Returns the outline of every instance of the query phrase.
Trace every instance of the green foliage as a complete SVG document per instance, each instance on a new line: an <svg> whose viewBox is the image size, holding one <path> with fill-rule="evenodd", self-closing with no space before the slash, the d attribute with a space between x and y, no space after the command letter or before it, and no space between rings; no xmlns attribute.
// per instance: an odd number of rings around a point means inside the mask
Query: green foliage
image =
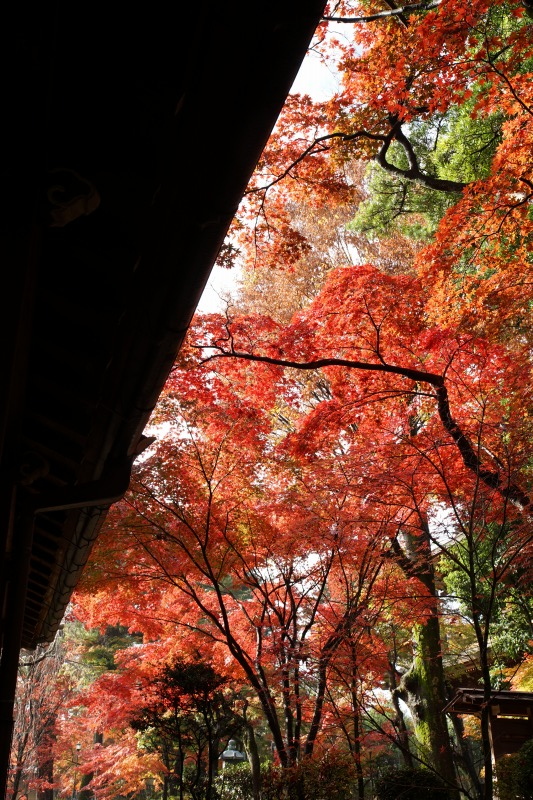
<svg viewBox="0 0 533 800"><path fill-rule="evenodd" d="M457 199L457 195L432 190L401 177L387 173L375 163L369 163L366 176L369 198L361 203L354 218L347 226L350 231L365 233L370 238L393 234L397 232L416 240L427 241L433 236L439 221L445 212ZM391 161L401 168L408 167L405 155L399 145L393 144L390 149Z"/></svg>
<svg viewBox="0 0 533 800"><path fill-rule="evenodd" d="M426 769L414 768L405 768L398 770L390 771L377 782L376 789L376 800L425 800L448 800L450 795L443 781L435 774Z"/></svg>
<svg viewBox="0 0 533 800"><path fill-rule="evenodd" d="M64 665L64 671L74 680L79 688L89 685L102 674L116 669L115 654L119 651L127 648L134 644L142 641L142 635L129 633L126 625L107 626L103 632L98 629L86 629L80 622L68 621L64 627L64 635L71 655Z"/></svg>
<svg viewBox="0 0 533 800"><path fill-rule="evenodd" d="M104 634L97 630L80 630L79 634L82 640L84 648L82 659L83 663L92 667L97 671L106 671L116 669L115 658L115 652L130 647L132 643L142 641L142 635L129 634L127 626L116 625L107 627Z"/></svg>
<svg viewBox="0 0 533 800"><path fill-rule="evenodd" d="M248 763L243 763L226 767L222 772L218 774L215 780L215 788L218 794L219 800L247 800L253 796L253 791L252 776L250 767Z"/></svg>
<svg viewBox="0 0 533 800"><path fill-rule="evenodd" d="M355 783L354 762L335 752L327 752L321 759L309 760L305 761L299 766L304 790L304 796L310 800L319 797L323 797L329 800L347 800L350 796Z"/></svg>
<svg viewBox="0 0 533 800"><path fill-rule="evenodd" d="M435 115L431 120L413 123L408 133L409 139L416 153L421 169L430 177L466 183L485 178L489 175L493 156L500 141L503 115L495 114L485 117L472 116L480 86L469 99L459 106L454 106L444 115ZM413 239L427 241L431 239L443 215L458 199L458 194L433 190L401 177L386 172L374 162L367 168L367 189L369 196L359 207L357 214L348 226L350 230L366 233L371 237L398 232ZM408 169L407 155L399 144L394 143L389 149L388 160L399 168Z"/></svg>
<svg viewBox="0 0 533 800"><path fill-rule="evenodd" d="M235 734L240 728L241 723L233 709L234 694L224 692L227 679L221 675L208 663L197 661L177 661L165 667L151 680L154 702L137 710L130 718L130 725L138 734L139 744L147 750L157 752L166 768L169 781L187 792L189 796L203 800L213 796L211 785L221 739Z"/></svg>
<svg viewBox="0 0 533 800"><path fill-rule="evenodd" d="M156 698L154 702L136 711L130 719L130 725L134 730L148 734L151 747L169 752L177 746L184 748L192 747L199 752L216 738L234 733L236 726L236 719L231 706L231 700L226 698L222 689L227 680L217 673L208 663L176 661L173 665L167 666L153 679L152 687L156 689Z"/></svg>
<svg viewBox="0 0 533 800"><path fill-rule="evenodd" d="M495 114L485 117L475 117L471 114L477 98L478 91L474 91L473 96L462 105L453 107L447 115L443 133L436 138L433 152L430 157L438 177L463 182L471 182L489 177L492 160L496 149L501 140L501 129L504 118L502 114Z"/></svg>
<svg viewBox="0 0 533 800"><path fill-rule="evenodd" d="M223 686L226 681L209 663L176 661L173 665L165 667L159 678L155 681L161 688L162 696L171 701L184 695L193 698L200 708L202 702L206 703L211 701L213 694Z"/></svg>
<svg viewBox="0 0 533 800"><path fill-rule="evenodd" d="M491 657L494 687L504 688L501 683L501 674L506 667L518 664L530 649L531 630L530 621L533 614L533 598L524 585L519 570L511 566L495 581L494 577L505 563L509 555L508 540L512 533L509 526L490 524L480 530L472 541L458 540L456 544L448 548L448 555L442 556L439 567L443 575L448 595L456 602L463 617L470 622L475 611L483 625L490 624ZM476 591L472 595L473 585Z"/></svg>
<svg viewBox="0 0 533 800"><path fill-rule="evenodd" d="M526 742L516 754L505 756L498 762L497 767L498 793L501 800L530 800L533 796L533 739Z"/></svg>
<svg viewBox="0 0 533 800"><path fill-rule="evenodd" d="M320 759L308 759L289 769L283 769L279 766L271 763L263 763L261 769L261 800L277 800L281 797L290 797L296 794L302 800L315 800L319 798L328 798L328 800L349 800L353 795L355 780L353 761L333 751L333 753L327 753ZM217 777L216 786L220 800L249 800L253 797L252 786L252 777L249 765L243 764L231 767Z"/></svg>

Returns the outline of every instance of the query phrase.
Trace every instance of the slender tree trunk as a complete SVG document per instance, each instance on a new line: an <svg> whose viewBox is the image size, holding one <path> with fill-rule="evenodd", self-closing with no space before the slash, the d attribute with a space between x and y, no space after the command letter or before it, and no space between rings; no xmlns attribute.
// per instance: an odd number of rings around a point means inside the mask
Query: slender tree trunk
<svg viewBox="0 0 533 800"><path fill-rule="evenodd" d="M184 760L185 756L183 748L181 733L181 728L180 730L178 742L178 755L179 763L177 771L179 786L179 796L180 800L183 800L184 796Z"/></svg>
<svg viewBox="0 0 533 800"><path fill-rule="evenodd" d="M481 712L481 734L484 763L484 789L483 800L493 800L493 781L494 777L493 772L491 739L490 732L490 703L492 692L492 685L488 660L486 641L480 649L480 656L484 694L484 700Z"/></svg>
<svg viewBox="0 0 533 800"><path fill-rule="evenodd" d="M396 668L394 663L389 662L390 674L390 686L393 706L396 714L395 724L397 732L396 736L398 745L402 755L405 765L410 768L414 768L414 764L409 741L409 734L405 719L404 714L399 701L399 692L398 683L396 677Z"/></svg>
<svg viewBox="0 0 533 800"><path fill-rule="evenodd" d="M93 772L82 774L80 781L80 789L78 795L78 800L91 800L95 794L90 790L83 788L88 785L94 776ZM99 732L95 732L93 738L93 744L103 744L103 733Z"/></svg>
<svg viewBox="0 0 533 800"><path fill-rule="evenodd" d="M38 770L39 778L44 780L52 786L54 778L54 754L53 745L55 741L54 727L53 722L56 722L50 718L47 725L42 732L41 737L46 748L46 751L43 751L43 760L39 765ZM38 800L53 800L54 796L54 790L50 788L38 790Z"/></svg>
<svg viewBox="0 0 533 800"><path fill-rule="evenodd" d="M474 763L471 747L468 740L464 735L464 724L462 718L456 714L450 714L456 735L458 744L461 751L461 757L464 769L467 774L471 784L471 789L475 794L476 800L483 800L483 788L476 769Z"/></svg>
<svg viewBox="0 0 533 800"><path fill-rule="evenodd" d="M14 772L13 777L11 791L11 800L16 800L17 796L19 792L22 779L22 768L19 764Z"/></svg>
<svg viewBox="0 0 533 800"><path fill-rule="evenodd" d="M250 766L252 779L252 790L253 800L260 800L261 788L261 769L259 753L254 728L249 722L245 721L247 734L246 749Z"/></svg>
<svg viewBox="0 0 533 800"><path fill-rule="evenodd" d="M208 738L208 768L206 792L206 800L210 800L215 794L213 787L214 778L218 769L218 755L220 751L220 739L212 733L209 733Z"/></svg>
<svg viewBox="0 0 533 800"><path fill-rule="evenodd" d="M357 698L354 698L355 702L353 714L354 757L357 781L358 800L364 800L365 794L365 785L361 759L361 722Z"/></svg>
<svg viewBox="0 0 533 800"><path fill-rule="evenodd" d="M484 696L484 700L481 710L481 735L484 765L484 783L483 800L493 800L493 776L492 753L490 730L490 703L492 692L492 681L490 671L488 647L488 641L494 601L494 582L489 597L484 597L480 591L477 578L478 572L476 560L476 543L472 536L468 542L468 575L470 587L470 599L472 610L472 620L479 651L479 659Z"/></svg>
<svg viewBox="0 0 533 800"><path fill-rule="evenodd" d="M359 705L359 700L357 688L358 682L358 669L356 648L352 639L351 646L351 662L352 666L351 683L352 718L353 740L353 750L357 780L357 784L358 800L364 800L365 792L365 787L364 778L361 760L361 721Z"/></svg>
<svg viewBox="0 0 533 800"><path fill-rule="evenodd" d="M484 787L483 800L493 800L493 773L492 758L490 742L490 732L489 728L490 706L489 700L490 696L490 691L486 697L484 706L481 713L481 732L484 760Z"/></svg>

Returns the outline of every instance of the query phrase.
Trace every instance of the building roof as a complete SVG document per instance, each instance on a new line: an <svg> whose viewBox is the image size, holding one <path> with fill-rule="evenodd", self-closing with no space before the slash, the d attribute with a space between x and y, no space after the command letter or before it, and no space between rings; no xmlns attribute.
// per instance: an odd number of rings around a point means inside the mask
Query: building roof
<svg viewBox="0 0 533 800"><path fill-rule="evenodd" d="M453 698L443 710L445 712L476 716L480 718L484 709L488 716L490 743L493 758L496 762L505 755L517 753L525 743L533 739L533 692L527 692L506 690L490 692L490 698L486 701L484 689L479 688L459 688Z"/></svg>
<svg viewBox="0 0 533 800"><path fill-rule="evenodd" d="M533 692L527 692L507 690L491 692L488 703L494 716L502 715L533 717ZM481 715L481 709L486 705L484 690L480 688L459 688L452 699L443 710L444 712L464 714Z"/></svg>
<svg viewBox="0 0 533 800"><path fill-rule="evenodd" d="M232 217L292 84L324 7L324 0L209 0L199 5L156 2L136 6L121 0L85 3L45 2L11 5L3 25L5 157L2 236L5 270L2 324L4 388L0 396L2 591L4 603L1 632L4 654L52 640L108 509L127 489L132 462L146 444L142 433L169 373Z"/></svg>

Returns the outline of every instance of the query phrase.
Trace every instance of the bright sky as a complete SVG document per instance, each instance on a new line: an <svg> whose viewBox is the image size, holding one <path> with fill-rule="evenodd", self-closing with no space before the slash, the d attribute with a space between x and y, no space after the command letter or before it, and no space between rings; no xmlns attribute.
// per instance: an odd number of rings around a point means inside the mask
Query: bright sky
<svg viewBox="0 0 533 800"><path fill-rule="evenodd" d="M337 88L337 83L334 75L328 68L317 54L311 50L305 58L291 89L293 93L309 94L316 100L324 100L333 95ZM238 284L239 272L237 268L229 270L215 266L212 271L208 282L197 308L201 312L207 313L221 311L224 307L223 298L234 290Z"/></svg>

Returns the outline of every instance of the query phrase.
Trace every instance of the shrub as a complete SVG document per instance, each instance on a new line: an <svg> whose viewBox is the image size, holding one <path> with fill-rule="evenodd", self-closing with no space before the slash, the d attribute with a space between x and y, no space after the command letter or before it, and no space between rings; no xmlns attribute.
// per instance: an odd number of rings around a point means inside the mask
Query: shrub
<svg viewBox="0 0 533 800"><path fill-rule="evenodd" d="M393 770L387 773L376 783L376 800L449 800L449 794L445 783L435 774L426 769L416 768L404 768Z"/></svg>
<svg viewBox="0 0 533 800"><path fill-rule="evenodd" d="M498 761L496 771L498 790L501 800L530 800L533 796L533 740L528 740L517 753L505 757Z"/></svg>
<svg viewBox="0 0 533 800"><path fill-rule="evenodd" d="M352 797L355 780L353 761L339 754L329 752L320 758L308 758L292 768L283 769L278 765L266 763L261 766L261 800L278 800L296 795L304 800L348 800ZM216 788L220 800L252 800L252 779L248 764L233 767L217 777Z"/></svg>

